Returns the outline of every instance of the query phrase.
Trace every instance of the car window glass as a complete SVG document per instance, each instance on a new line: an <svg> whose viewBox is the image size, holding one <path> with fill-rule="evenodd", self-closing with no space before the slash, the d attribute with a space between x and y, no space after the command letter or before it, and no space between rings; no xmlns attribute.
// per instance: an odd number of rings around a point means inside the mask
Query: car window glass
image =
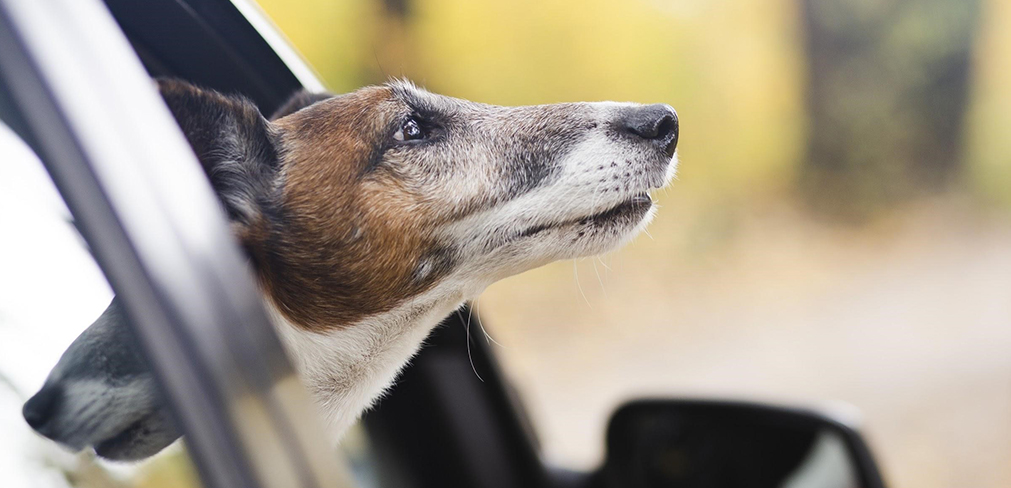
<svg viewBox="0 0 1011 488"><path fill-rule="evenodd" d="M13 131L0 122L0 217L0 332L0 487L136 487L169 486L184 488L200 486L181 443L177 443L150 460L134 464L112 463L99 460L90 450L74 453L35 433L22 416L22 405L39 389L67 346L105 310L114 295L75 226L71 216L37 156Z"/></svg>
<svg viewBox="0 0 1011 488"><path fill-rule="evenodd" d="M107 309L114 295L101 270L95 262L86 243L76 229L71 215L37 155L6 125L0 123L0 205L0 225L4 230L0 245L0 434L0 486L35 487L143 487L171 486L175 488L200 487L182 440L152 458L139 463L115 463L101 460L90 449L75 453L34 432L22 416L24 402L38 391L69 345ZM362 488L377 486L368 440L361 426L354 426L347 434L341 448Z"/></svg>

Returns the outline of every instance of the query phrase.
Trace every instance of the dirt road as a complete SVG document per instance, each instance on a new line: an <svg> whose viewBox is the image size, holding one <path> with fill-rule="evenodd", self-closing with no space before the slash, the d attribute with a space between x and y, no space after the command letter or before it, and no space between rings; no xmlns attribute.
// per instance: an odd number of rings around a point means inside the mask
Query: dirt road
<svg viewBox="0 0 1011 488"><path fill-rule="evenodd" d="M602 457L603 429L611 409L627 398L645 395L718 395L809 403L835 399L857 406L863 413L863 425L892 485L901 488L977 487L1004 488L1011 485L1011 220L980 216L979 211L955 202L921 204L860 228L821 224L781 206L732 216L730 227L698 242L700 217L677 212L652 227L653 238L640 238L632 247L607 258L556 265L494 285L478 303L510 374L517 380L540 431L549 459L570 466L591 467Z"/></svg>

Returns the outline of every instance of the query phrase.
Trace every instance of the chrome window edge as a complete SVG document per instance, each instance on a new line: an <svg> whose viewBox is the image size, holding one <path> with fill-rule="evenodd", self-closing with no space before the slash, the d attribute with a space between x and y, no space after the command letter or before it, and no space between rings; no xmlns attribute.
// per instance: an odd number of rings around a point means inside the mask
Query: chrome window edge
<svg viewBox="0 0 1011 488"><path fill-rule="evenodd" d="M288 68L304 89L314 93L326 92L326 87L315 70L308 64L304 58L294 47L260 7L260 6L251 0L229 0L240 13L260 35L274 51L280 59Z"/></svg>

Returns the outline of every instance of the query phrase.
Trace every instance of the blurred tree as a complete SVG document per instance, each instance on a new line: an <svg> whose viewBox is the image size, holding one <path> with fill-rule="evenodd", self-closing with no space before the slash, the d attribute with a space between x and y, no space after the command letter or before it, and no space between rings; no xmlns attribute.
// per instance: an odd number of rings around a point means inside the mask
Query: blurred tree
<svg viewBox="0 0 1011 488"><path fill-rule="evenodd" d="M388 12L402 18L406 18L410 11L410 0L381 0Z"/></svg>
<svg viewBox="0 0 1011 488"><path fill-rule="evenodd" d="M627 2L604 0L512 0L259 0L262 6L321 73L333 91L341 92L394 77L406 77L435 92L482 102L509 105L589 100L613 100L669 103L677 109L683 123L679 190L705 199L745 201L755 197L782 194L794 180L801 159L805 132L804 73L798 0L631 0Z"/></svg>
<svg viewBox="0 0 1011 488"><path fill-rule="evenodd" d="M979 14L979 0L804 0L804 20L808 46L810 135L802 185L819 209L850 216L865 216L882 205L943 188L958 176L969 80L971 52Z"/></svg>
<svg viewBox="0 0 1011 488"><path fill-rule="evenodd" d="M968 168L966 181L973 192L987 200L1011 209L1011 138L1008 133L1011 126L1011 3L1006 0L986 0L983 7L982 20L972 75L971 106L967 120L967 144L966 153Z"/></svg>
<svg viewBox="0 0 1011 488"><path fill-rule="evenodd" d="M378 12L377 19L378 27L374 30L374 35L370 41L373 49L373 62L368 70L370 83L380 83L386 81L390 78L405 77L416 69L413 62L415 43L411 38L409 29L413 16L413 2L409 0L370 0L375 3L374 10Z"/></svg>

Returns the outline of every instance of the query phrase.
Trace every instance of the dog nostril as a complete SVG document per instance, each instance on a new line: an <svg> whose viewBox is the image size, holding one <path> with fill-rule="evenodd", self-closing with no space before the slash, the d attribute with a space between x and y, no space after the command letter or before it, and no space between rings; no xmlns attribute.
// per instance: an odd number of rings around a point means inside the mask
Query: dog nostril
<svg viewBox="0 0 1011 488"><path fill-rule="evenodd" d="M49 386L45 386L26 402L23 408L23 416L28 424L35 430L40 430L47 423L55 409L60 395L58 387Z"/></svg>
<svg viewBox="0 0 1011 488"><path fill-rule="evenodd" d="M670 106L662 104L651 105L631 108L626 114L622 122L626 130L637 136L661 145L667 150L676 143L678 134L678 120L676 112Z"/></svg>
<svg viewBox="0 0 1011 488"><path fill-rule="evenodd" d="M653 139L666 139L673 133L676 131L676 125L677 123L675 115L669 114L661 118L655 129Z"/></svg>

